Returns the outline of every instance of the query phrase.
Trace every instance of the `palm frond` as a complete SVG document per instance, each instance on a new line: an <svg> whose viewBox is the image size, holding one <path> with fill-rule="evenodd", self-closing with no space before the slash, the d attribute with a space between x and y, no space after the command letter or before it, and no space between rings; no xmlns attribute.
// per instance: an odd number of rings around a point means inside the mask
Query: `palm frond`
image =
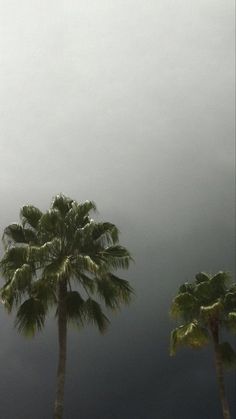
<svg viewBox="0 0 236 419"><path fill-rule="evenodd" d="M218 301L208 306L201 306L200 309L200 315L203 320L207 323L212 319L219 319L220 317L220 315L223 310L223 305L221 301Z"/></svg>
<svg viewBox="0 0 236 419"><path fill-rule="evenodd" d="M229 312L226 317L224 323L225 325L228 330L234 333L236 333L236 311L231 311L233 312Z"/></svg>
<svg viewBox="0 0 236 419"><path fill-rule="evenodd" d="M103 222L105 223L95 223L93 228L92 235L93 240L98 241L104 246L107 246L112 245L117 243L119 239L119 231L115 225L108 222Z"/></svg>
<svg viewBox="0 0 236 419"><path fill-rule="evenodd" d="M200 272L195 275L197 285L199 283L205 282L208 282L210 278L210 275L204 272Z"/></svg>
<svg viewBox="0 0 236 419"><path fill-rule="evenodd" d="M118 245L113 245L115 246L110 246L106 248L102 251L98 255L105 264L109 267L116 269L128 269L130 262L132 259L131 255L125 247Z"/></svg>
<svg viewBox="0 0 236 419"><path fill-rule="evenodd" d="M224 301L224 306L226 311L230 311L235 310L236 312L236 289L231 289L225 294Z"/></svg>
<svg viewBox="0 0 236 419"><path fill-rule="evenodd" d="M42 215L42 212L36 207L32 205L25 205L21 210L20 215L22 222L23 226L28 225L33 228L36 229L37 229L39 221Z"/></svg>
<svg viewBox="0 0 236 419"><path fill-rule="evenodd" d="M131 301L133 294L134 296L134 291L128 281L118 277L115 275L111 273L108 273L107 277L108 275L109 280L113 285L116 289L117 295L118 293L119 303L129 304Z"/></svg>
<svg viewBox="0 0 236 419"><path fill-rule="evenodd" d="M199 305L197 299L191 294L187 292L185 292L177 295L173 300L171 306L171 311L170 313L172 317L178 319L178 318L183 319L187 321L194 319L197 315L199 311Z"/></svg>
<svg viewBox="0 0 236 419"><path fill-rule="evenodd" d="M14 274L15 270L22 267L26 262L27 265L28 261L28 247L22 247L11 247L7 249L1 261L0 262L0 269L2 274L4 278L8 280L11 279Z"/></svg>
<svg viewBox="0 0 236 419"><path fill-rule="evenodd" d="M62 194L59 194L55 196L52 201L51 208L54 209L58 210L63 218L64 218L67 213L71 208L73 201L72 199Z"/></svg>
<svg viewBox="0 0 236 419"><path fill-rule="evenodd" d="M207 330L199 325L198 321L194 321L181 326L180 326L172 331L171 335L170 348L170 355L174 356L177 350L180 346L188 346L196 349L201 348L206 345L209 341L209 336Z"/></svg>
<svg viewBox="0 0 236 419"><path fill-rule="evenodd" d="M88 298L85 302L85 309L87 320L92 323L96 325L101 333L105 332L109 324L109 320L105 315L102 310L100 305L94 300L90 298Z"/></svg>
<svg viewBox="0 0 236 419"><path fill-rule="evenodd" d="M66 302L67 320L75 324L80 326L83 325L84 321L86 318L87 311L87 307L85 307L85 303L83 299L80 294L76 291L68 291L67 294L66 298Z"/></svg>
<svg viewBox="0 0 236 419"><path fill-rule="evenodd" d="M56 260L54 260L46 266L43 270L42 277L43 275L44 280L49 279L53 279L57 281L58 281L65 278L66 279L70 277L72 272L72 267L70 262L70 258L67 256L62 257L64 258L60 258Z"/></svg>
<svg viewBox="0 0 236 419"><path fill-rule="evenodd" d="M33 298L29 298L20 306L17 312L16 317L15 325L19 332L26 336L30 337L34 336L36 332L41 330L44 325L46 313L45 307L42 302L38 300Z"/></svg>
<svg viewBox="0 0 236 419"><path fill-rule="evenodd" d="M49 237L47 238L57 237L61 235L64 228L64 224L60 211L56 209L51 209L41 216L39 223L39 228L41 233L43 237Z"/></svg>
<svg viewBox="0 0 236 419"><path fill-rule="evenodd" d="M37 242L37 237L35 233L32 229L22 227L20 224L15 223L10 225L4 230L3 238L3 242L6 248L10 245L14 243L23 243L25 244L30 242L35 243Z"/></svg>

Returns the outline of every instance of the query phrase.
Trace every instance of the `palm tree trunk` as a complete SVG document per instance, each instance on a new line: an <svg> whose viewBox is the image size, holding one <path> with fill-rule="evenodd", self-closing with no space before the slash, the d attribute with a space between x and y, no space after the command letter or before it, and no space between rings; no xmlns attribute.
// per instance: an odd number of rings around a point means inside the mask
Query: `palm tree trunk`
<svg viewBox="0 0 236 419"><path fill-rule="evenodd" d="M66 306L66 300L67 286L66 281L60 281L58 289L58 329L59 351L58 366L57 370L56 393L56 397L54 407L54 414L53 419L63 419L64 397L65 374L66 362L67 336L67 329Z"/></svg>
<svg viewBox="0 0 236 419"><path fill-rule="evenodd" d="M221 356L219 348L219 332L218 325L215 325L215 326L212 330L213 341L214 345L215 359L216 373L219 391L222 408L223 414L223 418L226 419L230 419L230 414L228 402L226 396L224 380L224 376L223 367Z"/></svg>

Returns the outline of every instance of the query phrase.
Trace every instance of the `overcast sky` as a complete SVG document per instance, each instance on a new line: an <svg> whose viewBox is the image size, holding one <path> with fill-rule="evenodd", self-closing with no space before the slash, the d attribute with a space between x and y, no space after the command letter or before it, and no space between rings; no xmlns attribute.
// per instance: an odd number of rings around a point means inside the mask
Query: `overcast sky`
<svg viewBox="0 0 236 419"><path fill-rule="evenodd" d="M17 221L20 207L28 202L46 210L53 195L62 192L77 200L93 199L97 204L101 219L114 222L121 229L121 243L129 248L137 263L125 274L135 288L136 297L132 305L113 318L109 332L103 338L91 328L79 334L71 331L69 341L65 419L190 419L221 418L211 353L209 349L195 353L186 349L170 359L168 354L169 334L174 324L170 321L168 313L171 300L181 282L192 279L199 270L214 272L220 269L234 271L235 236L234 219L234 6L233 0L25 0L0 0L0 98L1 128L0 146L1 196L0 220L1 230L12 221ZM43 333L33 341L25 341L13 328L13 321L1 308L0 383L0 418L5 419L50 419L54 390L57 346L55 325L52 319ZM231 372L228 382L232 408L235 397L235 380Z"/></svg>

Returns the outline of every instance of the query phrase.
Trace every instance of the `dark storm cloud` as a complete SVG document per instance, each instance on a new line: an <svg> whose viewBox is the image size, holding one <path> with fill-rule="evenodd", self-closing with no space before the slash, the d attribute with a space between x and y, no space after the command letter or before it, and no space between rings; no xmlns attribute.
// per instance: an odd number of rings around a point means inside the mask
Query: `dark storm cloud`
<svg viewBox="0 0 236 419"><path fill-rule="evenodd" d="M220 269L234 271L234 184L233 29L233 2L204 0L192 1L84 1L35 1L9 2L2 0L0 4L1 38L1 111L2 115L0 152L1 184L1 230L9 223L17 220L20 207L29 202L46 210L52 196L61 191L78 200L93 199L97 203L101 218L116 223L121 231L121 242L130 249L136 262L124 276L130 279L136 293L133 304L112 318L110 330L104 338L92 329L77 334L72 330L69 339L68 369L66 395L66 419L157 419L189 418L194 419L205 418L207 414L216 419L221 417L210 350L199 352L184 351L171 360L168 355L169 333L174 324L169 319L169 304L180 282L192 279L198 270L214 272ZM46 419L50 417L54 390L57 346L55 326L51 318L46 330L34 341L26 341L12 330L13 319L1 311L2 341L0 351L2 369L0 415L4 419ZM228 382L232 406L235 396L234 377L229 373Z"/></svg>

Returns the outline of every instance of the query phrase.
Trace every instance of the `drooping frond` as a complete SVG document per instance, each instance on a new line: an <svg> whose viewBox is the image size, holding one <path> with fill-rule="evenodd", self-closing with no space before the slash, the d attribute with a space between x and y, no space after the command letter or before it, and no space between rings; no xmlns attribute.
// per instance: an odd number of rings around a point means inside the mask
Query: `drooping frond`
<svg viewBox="0 0 236 419"><path fill-rule="evenodd" d="M178 318L183 319L187 321L194 319L198 314L199 310L199 305L197 299L191 294L187 292L179 294L173 299L171 307L171 311L170 313L172 317L178 319Z"/></svg>
<svg viewBox="0 0 236 419"><path fill-rule="evenodd" d="M12 286L16 289L20 291L22 291L28 287L30 286L32 278L32 271L30 265L26 264L23 264L21 267L16 269L13 275L11 282Z"/></svg>
<svg viewBox="0 0 236 419"><path fill-rule="evenodd" d="M77 281L82 285L85 290L89 290L92 294L94 292L95 288L95 283L94 279L89 276L90 275L83 273L81 270L77 269L79 270L74 270L74 275Z"/></svg>
<svg viewBox="0 0 236 419"><path fill-rule="evenodd" d="M79 326L83 325L84 321L86 318L86 312L87 308L85 307L85 303L83 299L80 294L76 291L68 291L67 294L66 298L66 302L67 320Z"/></svg>
<svg viewBox="0 0 236 419"><path fill-rule="evenodd" d="M93 227L92 236L93 240L98 241L104 246L108 246L117 243L119 238L119 232L116 226L113 224L106 222L102 223L95 223Z"/></svg>
<svg viewBox="0 0 236 419"><path fill-rule="evenodd" d="M216 299L222 297L225 293L229 284L230 284L231 279L228 273L220 271L210 279L209 283L211 288L211 293L214 299L215 298Z"/></svg>
<svg viewBox="0 0 236 419"><path fill-rule="evenodd" d="M45 280L44 278L40 278L32 283L31 287L30 294L33 298L42 302L43 302L44 306L48 309L53 306L57 303L57 299L55 287L55 283L54 282L47 279Z"/></svg>
<svg viewBox="0 0 236 419"><path fill-rule="evenodd" d="M181 326L173 330L171 334L170 347L170 355L174 356L177 350L180 346L188 346L197 349L202 347L209 343L209 336L207 330L199 325L198 321L194 321Z"/></svg>
<svg viewBox="0 0 236 419"><path fill-rule="evenodd" d="M70 262L70 258L68 256L64 256L64 257L54 260L46 266L43 270L42 277L43 275L44 280L52 278L50 279L57 281L58 281L62 279L66 279L70 277L72 272L72 267Z"/></svg>
<svg viewBox="0 0 236 419"><path fill-rule="evenodd" d="M29 337L34 336L36 332L41 330L44 325L46 312L45 307L42 302L37 299L29 298L20 306L17 312L15 324L19 332Z"/></svg>
<svg viewBox="0 0 236 419"><path fill-rule="evenodd" d="M218 345L218 349L220 353L220 355L223 365L226 369L236 368L236 353L233 349L231 345L227 342L224 342Z"/></svg>
<svg viewBox="0 0 236 419"><path fill-rule="evenodd" d="M119 302L120 303L129 304L131 301L133 294L134 296L134 291L128 281L118 277L115 275L109 272L107 276L110 282L115 288L118 296Z"/></svg>
<svg viewBox="0 0 236 419"><path fill-rule="evenodd" d="M32 242L33 243L37 243L37 237L35 233L32 229L27 228L23 228L20 224L15 223L10 225L4 230L3 238L3 242L5 246L6 247L13 243L28 243Z"/></svg>
<svg viewBox="0 0 236 419"><path fill-rule="evenodd" d="M11 247L6 250L6 251L1 261L0 262L0 269L2 274L4 278L8 280L11 279L14 274L15 270L22 267L26 262L27 265L28 261L28 247Z"/></svg>
<svg viewBox="0 0 236 419"><path fill-rule="evenodd" d="M109 320L105 315L102 310L100 305L94 300L90 298L88 298L85 302L85 306L84 304L87 320L90 322L96 325L101 333L105 332L109 324Z"/></svg>
<svg viewBox="0 0 236 419"><path fill-rule="evenodd" d="M207 323L212 319L219 319L222 311L223 311L223 303L222 305L221 301L218 301L208 306L201 306L200 309L200 315L203 320Z"/></svg>
<svg viewBox="0 0 236 419"><path fill-rule="evenodd" d="M133 291L128 282L115 276L111 274L109 274L102 278L97 278L96 282L97 290L98 294L105 303L107 307L114 310L120 308L120 304L126 304L130 303Z"/></svg>
<svg viewBox="0 0 236 419"><path fill-rule="evenodd" d="M107 266L108 267L116 269L128 269L130 262L132 259L130 254L127 249L119 245L115 245L113 246L109 246L99 253L99 257Z"/></svg>
<svg viewBox="0 0 236 419"><path fill-rule="evenodd" d="M198 300L200 305L209 304L214 301L214 294L212 294L212 289L209 280L207 281L202 281L197 284L194 288L194 295L197 300Z"/></svg>
<svg viewBox="0 0 236 419"><path fill-rule="evenodd" d="M50 241L44 243L43 245L39 246L30 246L28 249L28 254L29 260L30 260L40 265L51 261L59 256L61 249L62 243L61 245L61 241L59 238L55 238Z"/></svg>
<svg viewBox="0 0 236 419"><path fill-rule="evenodd" d="M73 262L73 266L75 273L77 270L79 275L81 273L79 272L85 273L87 272L95 274L99 272L100 268L100 267L90 256L81 254L74 258Z"/></svg>
<svg viewBox="0 0 236 419"><path fill-rule="evenodd" d="M27 205L22 208L20 214L23 226L27 225L33 228L33 229L37 229L39 221L42 215L42 213L39 209L32 205Z"/></svg>

